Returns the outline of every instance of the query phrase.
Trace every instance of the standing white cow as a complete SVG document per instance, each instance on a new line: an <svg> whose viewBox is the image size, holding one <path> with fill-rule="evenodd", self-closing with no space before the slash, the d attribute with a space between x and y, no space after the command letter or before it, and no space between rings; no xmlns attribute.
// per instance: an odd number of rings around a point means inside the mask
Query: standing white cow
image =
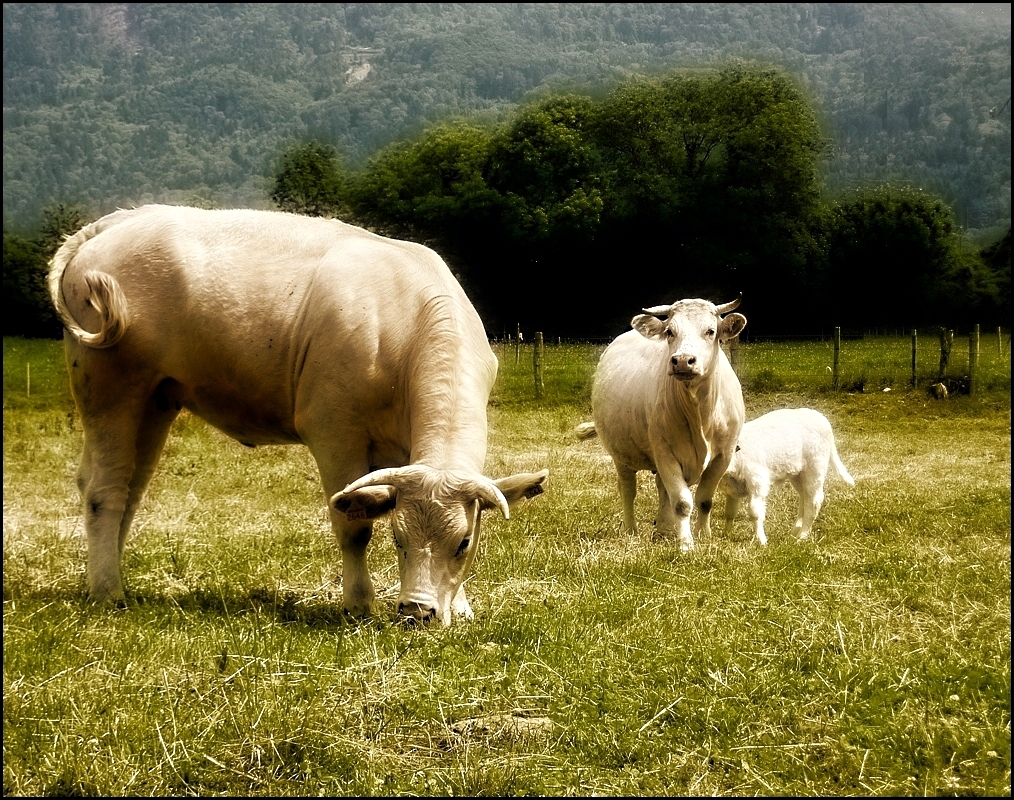
<svg viewBox="0 0 1014 800"><path fill-rule="evenodd" d="M851 487L855 482L838 456L831 424L821 413L810 408L776 410L746 423L740 433L739 442L728 470L722 478L719 489L726 495L726 531L731 530L741 499L749 499L749 513L754 522L756 539L761 546L767 543L764 527L768 495L773 487L785 481L790 482L800 497L795 528L800 539L807 538L824 499L823 488L829 464L833 464L840 477Z"/></svg>
<svg viewBox="0 0 1014 800"><path fill-rule="evenodd" d="M705 300L689 299L648 309L631 320L632 330L616 338L605 350L597 368L592 391L593 424L580 426L579 435L583 438L598 434L617 469L624 518L623 530L632 534L636 529L634 510L637 471L653 470L659 497L657 529L660 536L678 532L681 549L688 552L695 545L689 521L695 500L689 488L698 483L696 533L710 535L710 514L714 492L728 465L745 416L741 385L719 344L741 333L747 318L731 312L738 306L739 300L719 306Z"/></svg>
<svg viewBox="0 0 1014 800"><path fill-rule="evenodd" d="M251 210L216 211L153 205L107 215L69 238L54 256L49 277L51 297L65 327L65 348L74 397L83 421L85 444L77 482L84 501L90 595L99 600L123 597L120 561L133 516L155 468L172 421L184 407L246 445L305 443L317 463L341 553L344 608L355 614L370 613L376 598L365 557L374 519L391 511L401 578L398 612L407 619L451 621L452 614L472 615L462 584L477 550L482 510L495 507L507 517L509 503L541 493L547 470L493 481L482 475L487 445L486 405L498 367L478 315L442 260L426 247L381 237L338 221Z"/></svg>

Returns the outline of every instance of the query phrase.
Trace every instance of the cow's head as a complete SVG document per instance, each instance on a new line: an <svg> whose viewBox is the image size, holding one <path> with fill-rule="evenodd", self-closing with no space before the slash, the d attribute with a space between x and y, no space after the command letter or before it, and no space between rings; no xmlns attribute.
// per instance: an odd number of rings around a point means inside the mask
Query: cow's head
<svg viewBox="0 0 1014 800"><path fill-rule="evenodd" d="M478 549L481 515L485 509L496 508L509 519L509 506L520 500L541 494L548 470L532 473L523 473L494 481L481 475L435 469L417 464L404 467L377 470L354 482L331 498L330 504L340 512L356 514L358 518L372 520L390 511L400 573L399 616L409 621L428 621L436 618L449 625L453 612L471 614L464 597L455 605L456 598Z"/></svg>
<svg viewBox="0 0 1014 800"><path fill-rule="evenodd" d="M668 346L669 357L668 374L681 382L692 384L711 373L716 362L720 344L738 335L746 325L746 317L737 313L729 313L739 305L741 298L719 306L703 299L685 299L672 304L643 309L644 313L633 318L630 325L646 338L665 342Z"/></svg>

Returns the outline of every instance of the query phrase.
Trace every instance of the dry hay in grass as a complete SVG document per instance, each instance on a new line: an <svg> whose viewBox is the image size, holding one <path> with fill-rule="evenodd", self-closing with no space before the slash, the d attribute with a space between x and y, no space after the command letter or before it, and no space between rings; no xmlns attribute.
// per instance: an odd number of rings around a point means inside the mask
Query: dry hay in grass
<svg viewBox="0 0 1014 800"><path fill-rule="evenodd" d="M496 614L507 608L516 608L529 604L539 604L545 601L565 598L571 593L558 584L555 579L531 579L523 577L513 577L503 582L489 587L487 602L490 612Z"/></svg>
<svg viewBox="0 0 1014 800"><path fill-rule="evenodd" d="M544 739L549 737L554 729L554 722L547 716L529 716L527 711L516 710L510 713L495 713L461 720L450 725L449 729L455 736L462 737L501 740Z"/></svg>

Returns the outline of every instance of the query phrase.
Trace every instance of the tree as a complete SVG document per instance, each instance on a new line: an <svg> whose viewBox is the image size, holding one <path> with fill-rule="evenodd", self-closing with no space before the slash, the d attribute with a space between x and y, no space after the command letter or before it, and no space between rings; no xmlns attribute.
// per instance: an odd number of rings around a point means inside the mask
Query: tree
<svg viewBox="0 0 1014 800"><path fill-rule="evenodd" d="M4 304L3 335L59 338L63 327L53 310L47 283L49 262L66 237L81 228L88 221L81 208L73 205L57 204L44 209L41 229L34 237L26 236L4 231L4 259L3 270Z"/></svg>
<svg viewBox="0 0 1014 800"><path fill-rule="evenodd" d="M585 131L595 108L589 98L567 95L553 98L523 110L493 138L483 172L487 186L497 195L504 235L524 246L560 243L553 240L588 239L597 231L603 206L602 196L599 187L601 170L597 150Z"/></svg>
<svg viewBox="0 0 1014 800"><path fill-rule="evenodd" d="M1009 227L1007 233L998 241L980 250L980 257L985 265L991 270L997 289L997 301L1000 313L998 320L1009 327L1011 323L1011 231Z"/></svg>
<svg viewBox="0 0 1014 800"><path fill-rule="evenodd" d="M826 146L815 116L803 94L778 70L736 67L720 71L686 72L620 86L599 107L592 130L605 165L603 227L595 248L600 258L616 263L627 261L651 267L641 282L628 293L628 304L648 304L697 295L719 300L743 291L754 328L784 324L788 313L798 325L801 298L812 298L812 266L819 253L810 231L821 210L818 165Z"/></svg>
<svg viewBox="0 0 1014 800"><path fill-rule="evenodd" d="M814 114L788 79L778 71L735 68L722 72L683 73L622 86L602 102L576 95L553 96L523 108L491 132L466 124L438 126L414 141L392 146L371 163L352 191L357 213L460 258L473 288L493 314L493 322L512 327L515 322L570 334L598 334L627 324L632 314L645 305L698 294L718 299L745 292L755 310L765 309L777 321L810 291L808 269L816 249L807 222L819 212L817 161L824 145ZM568 309L561 311L558 296L541 288L546 281L568 286ZM599 275L616 275L619 268L624 276L603 292Z"/></svg>
<svg viewBox="0 0 1014 800"><path fill-rule="evenodd" d="M829 301L829 317L836 324L860 327L887 324L969 324L982 321L980 314L996 314L997 293L996 280L977 255L961 253L950 209L940 199L921 191L903 187L881 186L855 192L833 206L827 238L827 272L824 290Z"/></svg>
<svg viewBox="0 0 1014 800"><path fill-rule="evenodd" d="M291 145L281 157L271 198L281 210L311 216L322 216L335 217L342 216L348 210L344 199L345 179L338 154L334 147L315 141Z"/></svg>

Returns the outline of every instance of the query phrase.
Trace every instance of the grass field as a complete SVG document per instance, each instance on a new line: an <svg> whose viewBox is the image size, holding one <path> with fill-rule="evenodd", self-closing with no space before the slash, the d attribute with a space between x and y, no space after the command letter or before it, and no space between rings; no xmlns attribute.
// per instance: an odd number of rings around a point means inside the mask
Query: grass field
<svg viewBox="0 0 1014 800"><path fill-rule="evenodd" d="M831 391L829 343L749 344L740 351L748 418L778 407L808 405L828 415L856 487L828 477L826 504L807 543L792 538L794 495L785 487L771 499L766 550L753 543L747 519L725 533L718 501L716 533L685 556L675 542L652 540L654 483L644 474L638 499L639 534L621 538L613 466L597 441L576 442L571 429L589 417L590 382L601 345L547 346L542 401L533 400L531 350L497 345L502 367L490 408L490 476L549 467L547 492L503 520L490 514L469 595L477 617L470 623L410 630L380 619L351 620L342 613L336 559L315 467L302 447L246 449L190 416L179 419L140 513L124 561L128 598L124 608L97 608L85 601L83 528L74 478L82 442L57 342L4 341L4 794L356 794L917 794L1010 795L1010 361L983 342L981 394L934 402L922 388L910 391L907 339L843 342L842 369L864 393ZM390 612L397 572L387 524L379 524L370 562ZM937 355L927 351L927 376Z"/></svg>

